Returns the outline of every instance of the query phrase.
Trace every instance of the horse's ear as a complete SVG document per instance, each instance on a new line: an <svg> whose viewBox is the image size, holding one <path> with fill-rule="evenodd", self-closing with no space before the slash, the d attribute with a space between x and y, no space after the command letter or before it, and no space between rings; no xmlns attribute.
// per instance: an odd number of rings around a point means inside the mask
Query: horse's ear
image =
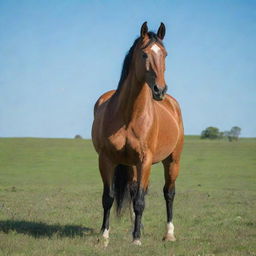
<svg viewBox="0 0 256 256"><path fill-rule="evenodd" d="M147 22L144 22L141 27L141 29L140 34L142 38L144 38L148 31Z"/></svg>
<svg viewBox="0 0 256 256"><path fill-rule="evenodd" d="M162 41L165 35L166 30L165 27L164 23L161 22L161 24L158 30L157 35Z"/></svg>

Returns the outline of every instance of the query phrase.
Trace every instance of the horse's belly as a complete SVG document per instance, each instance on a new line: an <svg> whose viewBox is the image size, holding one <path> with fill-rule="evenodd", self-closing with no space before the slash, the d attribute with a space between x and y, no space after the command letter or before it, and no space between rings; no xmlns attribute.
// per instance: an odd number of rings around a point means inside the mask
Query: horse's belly
<svg viewBox="0 0 256 256"><path fill-rule="evenodd" d="M178 141L179 135L179 127L178 123L175 118L171 115L169 113L167 116L165 112L165 115L160 115L159 118L159 130L156 143L155 153L153 158L153 162L155 163L163 160L169 156L175 149Z"/></svg>

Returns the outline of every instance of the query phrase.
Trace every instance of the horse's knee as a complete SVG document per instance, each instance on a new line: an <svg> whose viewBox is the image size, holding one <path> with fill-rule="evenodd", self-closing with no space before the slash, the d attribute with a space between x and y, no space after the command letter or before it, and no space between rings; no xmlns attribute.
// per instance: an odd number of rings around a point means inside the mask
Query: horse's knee
<svg viewBox="0 0 256 256"><path fill-rule="evenodd" d="M175 196L175 188L174 186L170 188L169 188L166 186L164 186L163 191L165 200L168 202L169 201L173 201L173 200Z"/></svg>
<svg viewBox="0 0 256 256"><path fill-rule="evenodd" d="M113 190L109 189L111 188L105 187L104 186L104 190L102 198L102 204L104 209L108 209L111 208L112 205L114 200L114 195Z"/></svg>
<svg viewBox="0 0 256 256"><path fill-rule="evenodd" d="M135 199L134 206L134 211L136 215L139 214L141 214L143 211L145 207L145 200L143 199L137 199L136 201Z"/></svg>
<svg viewBox="0 0 256 256"><path fill-rule="evenodd" d="M139 189L139 190L137 194L133 203L134 211L136 215L141 215L145 207L145 191L143 189Z"/></svg>

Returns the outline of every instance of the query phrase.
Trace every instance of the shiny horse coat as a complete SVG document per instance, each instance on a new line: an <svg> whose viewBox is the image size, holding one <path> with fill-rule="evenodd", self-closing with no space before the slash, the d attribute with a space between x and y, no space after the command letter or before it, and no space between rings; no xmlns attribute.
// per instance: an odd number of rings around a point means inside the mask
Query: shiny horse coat
<svg viewBox="0 0 256 256"><path fill-rule="evenodd" d="M174 241L174 227L172 221L172 211L175 192L175 181L178 175L180 158L184 135L181 113L179 105L175 99L166 93L167 88L164 76L166 51L162 41L165 35L165 27L162 22L157 33L148 32L146 21L141 28L140 37L136 39L125 58L121 77L117 89L105 93L96 102L94 110L94 120L92 130L92 137L94 146L99 156L99 167L103 183L103 190L102 203L104 211L102 228L103 236L107 241L109 237L109 213L115 199L119 212L128 193L132 202L135 215L133 238L134 244L141 244L140 237L141 218L145 205L145 195L148 187L151 167L152 164L162 161L165 172L165 184L163 190L166 202L167 218L167 231L163 239Z"/></svg>

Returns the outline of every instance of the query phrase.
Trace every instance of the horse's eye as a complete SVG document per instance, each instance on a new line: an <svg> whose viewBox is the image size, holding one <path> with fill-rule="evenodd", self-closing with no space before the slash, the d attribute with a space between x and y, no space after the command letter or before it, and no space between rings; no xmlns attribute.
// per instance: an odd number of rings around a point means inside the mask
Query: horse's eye
<svg viewBox="0 0 256 256"><path fill-rule="evenodd" d="M142 55L144 59L148 58L148 55L146 53L142 53L144 54Z"/></svg>

